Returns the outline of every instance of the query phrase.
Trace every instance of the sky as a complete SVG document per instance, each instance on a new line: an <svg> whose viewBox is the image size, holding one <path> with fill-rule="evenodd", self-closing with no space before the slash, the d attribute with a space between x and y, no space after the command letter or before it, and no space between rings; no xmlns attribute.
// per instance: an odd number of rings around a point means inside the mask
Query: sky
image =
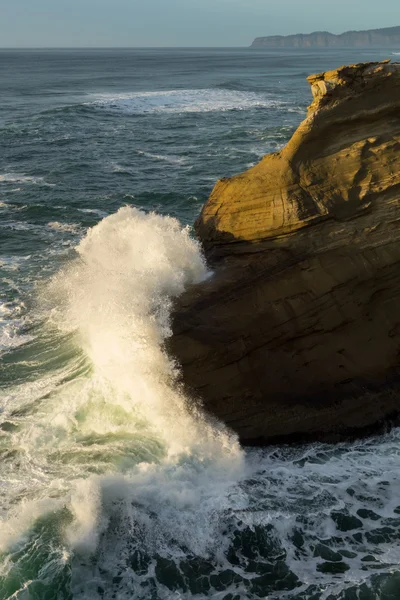
<svg viewBox="0 0 400 600"><path fill-rule="evenodd" d="M0 47L125 47L230 46L249 46L255 37L280 34L307 33L317 30L326 30L337 33L353 29L367 29L400 25L400 0L184 0L0 0Z"/></svg>

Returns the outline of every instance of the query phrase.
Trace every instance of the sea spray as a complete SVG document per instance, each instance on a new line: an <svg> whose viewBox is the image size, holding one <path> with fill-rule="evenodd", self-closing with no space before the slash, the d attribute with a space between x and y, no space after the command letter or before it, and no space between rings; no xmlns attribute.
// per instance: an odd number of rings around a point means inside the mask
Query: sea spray
<svg viewBox="0 0 400 600"><path fill-rule="evenodd" d="M135 423L144 418L141 426L151 427L165 441L168 455L192 451L198 443L205 450L205 438L210 443L216 440L219 446L223 437L228 445L233 441L230 435L209 425L198 412L196 419L188 408L187 400L177 385L177 367L164 351L163 344L166 338L171 335L170 316L173 298L179 296L188 285L199 282L207 277L207 269L198 244L190 235L189 228L182 228L177 220L152 213L146 214L134 208L126 207L102 221L88 232L77 248L79 258L56 275L47 289L52 302L50 320L64 331L77 331L81 346L92 363L94 384L101 387L105 401L135 416ZM103 417L95 428L101 433L108 426ZM210 456L214 456L214 449L211 443Z"/></svg>
<svg viewBox="0 0 400 600"><path fill-rule="evenodd" d="M223 427L209 422L197 405L185 396L177 382L178 367L165 352L163 343L171 333L170 316L173 300L189 285L202 281L208 273L198 244L175 219L124 207L91 229L76 248L77 256L51 279L39 296L46 336L61 335L72 339L89 365L80 376L71 377L74 365L54 375L54 386L20 419L12 437L12 443L20 452L21 468L9 490L10 506L2 513L2 552L29 554L29 546L37 535L38 520L55 515L59 533L54 560L60 570L65 567L65 556L70 556L74 566L71 585L77 597L96 598L84 557L100 551L109 568L117 569L138 541L137 536L140 529L141 546L149 555L189 551L205 556L218 543L216 534L224 502L242 475L242 454L235 437ZM74 360L80 364L83 359L78 355ZM12 562L7 561L14 577Z"/></svg>

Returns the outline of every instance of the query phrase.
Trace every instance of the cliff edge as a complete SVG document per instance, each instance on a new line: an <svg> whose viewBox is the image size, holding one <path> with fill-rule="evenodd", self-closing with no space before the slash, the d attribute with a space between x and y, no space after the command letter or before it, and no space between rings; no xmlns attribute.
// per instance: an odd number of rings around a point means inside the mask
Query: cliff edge
<svg viewBox="0 0 400 600"><path fill-rule="evenodd" d="M387 62L350 65L309 77L314 99L305 118L284 150L265 156L259 164L244 173L218 182L194 226L214 271L213 278L188 290L178 301L173 316L173 333L168 349L182 364L182 380L193 396L201 399L206 409L237 431L242 442L259 444L304 439L336 440L370 431L400 413L397 388L399 380L400 320L398 308L400 293L400 65Z"/></svg>

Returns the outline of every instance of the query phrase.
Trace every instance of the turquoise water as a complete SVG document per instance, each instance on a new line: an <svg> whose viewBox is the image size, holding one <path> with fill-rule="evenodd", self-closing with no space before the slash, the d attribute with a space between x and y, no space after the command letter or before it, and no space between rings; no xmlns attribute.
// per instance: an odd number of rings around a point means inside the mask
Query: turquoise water
<svg viewBox="0 0 400 600"><path fill-rule="evenodd" d="M200 249L189 228L218 178L240 172L286 143L304 115L311 96L305 75L351 62L386 59L387 51L272 52L246 49L188 50L0 51L0 131L0 599L202 599L394 600L400 597L400 430L358 443L242 450L233 434L206 418L182 393L176 382L178 366L163 352L163 341L168 337L171 303L187 286L209 276Z"/></svg>

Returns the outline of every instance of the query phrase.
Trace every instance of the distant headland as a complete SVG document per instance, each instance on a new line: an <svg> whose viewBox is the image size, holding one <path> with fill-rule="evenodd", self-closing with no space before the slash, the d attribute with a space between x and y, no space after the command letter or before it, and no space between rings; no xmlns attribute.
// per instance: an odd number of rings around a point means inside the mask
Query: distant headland
<svg viewBox="0 0 400 600"><path fill-rule="evenodd" d="M284 47L293 48L311 48L334 47L346 47L391 46L396 45L400 46L400 26L394 27L361 31L348 31L339 35L336 35L326 31L319 31L308 34L299 34L284 36L277 36L257 37L250 46L255 47L278 48Z"/></svg>

